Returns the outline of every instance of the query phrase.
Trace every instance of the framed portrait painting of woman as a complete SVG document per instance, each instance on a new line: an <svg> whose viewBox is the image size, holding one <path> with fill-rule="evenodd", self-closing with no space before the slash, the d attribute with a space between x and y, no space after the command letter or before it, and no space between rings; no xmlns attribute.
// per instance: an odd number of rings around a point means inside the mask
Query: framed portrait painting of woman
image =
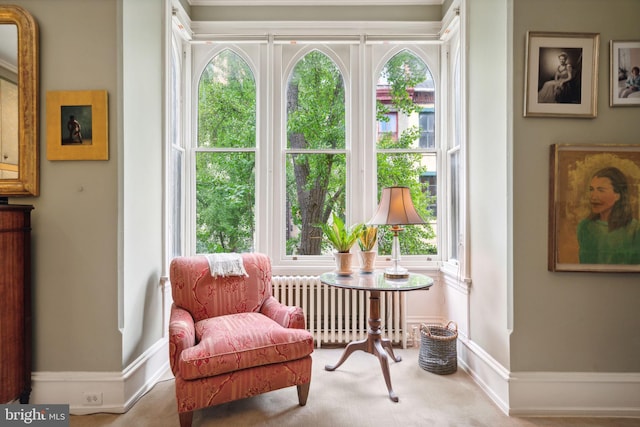
<svg viewBox="0 0 640 427"><path fill-rule="evenodd" d="M571 33L527 32L525 75L524 117L563 117L594 118L597 114L598 52L599 40L599 33Z"/></svg>
<svg viewBox="0 0 640 427"><path fill-rule="evenodd" d="M640 272L640 145L600 145L554 144L551 148L550 162L549 231L549 246L548 267L549 271L626 272Z"/></svg>

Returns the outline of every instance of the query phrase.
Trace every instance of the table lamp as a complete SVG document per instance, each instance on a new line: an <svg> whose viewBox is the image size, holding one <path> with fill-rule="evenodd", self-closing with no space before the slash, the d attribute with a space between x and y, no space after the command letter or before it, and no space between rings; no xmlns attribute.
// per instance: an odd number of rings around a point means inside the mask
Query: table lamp
<svg viewBox="0 0 640 427"><path fill-rule="evenodd" d="M411 197L409 188L402 186L386 187L382 191L381 197L377 211L369 223L376 225L391 225L391 231L393 232L392 253L392 267L386 269L384 273L385 277L392 279L409 278L408 270L399 265L400 257L400 248L398 236L399 232L404 230L400 225L419 224L425 223L416 211Z"/></svg>

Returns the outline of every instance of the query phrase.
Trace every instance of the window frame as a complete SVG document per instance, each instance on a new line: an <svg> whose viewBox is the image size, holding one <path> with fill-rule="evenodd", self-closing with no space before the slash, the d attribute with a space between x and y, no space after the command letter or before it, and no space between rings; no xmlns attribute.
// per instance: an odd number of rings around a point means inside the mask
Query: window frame
<svg viewBox="0 0 640 427"><path fill-rule="evenodd" d="M257 73L255 58L231 44L221 44L207 49L202 61L193 73L191 90L192 96L191 111L193 119L191 123L193 137L187 145L187 151L190 162L189 175L190 188L193 195L192 202L193 209L188 214L189 221L187 229L192 237L190 241L190 253L197 254L197 235L196 231L197 219L197 207L195 201L197 164L196 157L201 153L249 153L254 155L255 163L255 186L256 198L259 190L258 186L260 173L264 168L265 162L259 160L259 124L258 115L259 101L258 94L260 90ZM230 51L238 55L240 59L244 61L253 75L256 86L256 126L255 145L247 147L234 147L200 146L198 142L199 110L198 112L200 84L202 76L209 64L216 56L226 51ZM256 202L253 215L257 218L260 212L260 205ZM254 235L252 247L257 248L256 235ZM256 234L259 225L256 221Z"/></svg>
<svg viewBox="0 0 640 427"><path fill-rule="evenodd" d="M189 96L184 96L185 110L184 140L194 142L185 144L188 176L182 181L187 184L185 213L187 234L184 239L187 253L195 254L195 206L193 194L195 175L195 138L197 127L197 90L199 78L207 63L206 56L229 48L244 59L253 71L257 86L256 147L256 227L255 250L270 254L275 274L316 274L333 267L333 259L329 256L286 256L286 243L284 239L284 210L275 207L284 205L284 174L278 171L278 165L284 165L286 154L285 128L286 124L285 98L286 82L293 65L284 63L277 51L284 46L298 44L327 53L327 46L344 44L357 47L351 50L346 61L335 61L340 69L350 71L343 74L346 92L347 128L346 145L348 168L347 187L352 189L353 197L347 197L348 223L365 222L373 215L377 206L376 191L363 191L368 182L376 182L376 155L375 142L369 150L359 146L355 141L377 141L378 130L375 115L375 79L388 59L403 49L407 49L420 57L428 65L436 86L435 112L436 150L440 150L438 156L438 214L437 224L438 256L403 256L402 264L415 271L432 271L441 267L448 253L445 217L449 207L443 204L448 171L443 141L448 132L450 111L446 111L445 97L449 96L444 77L447 71L438 56L447 42L439 38L440 23L361 23L358 27L341 27L334 22L292 23L263 22L233 23L217 22L213 23L194 23L192 40L188 41L191 51L189 55L190 65L183 71ZM247 44L259 47L248 58L244 53ZM391 264L387 257L382 257L377 266L381 268ZM353 108L350 99L361 99L359 107ZM380 46L385 44L392 45L385 52ZM275 233L273 224L283 225ZM395 35L401 26L403 37ZM424 55L424 47L433 52ZM262 33L255 33L256 28L263 28ZM376 50L383 51L378 55L372 54ZM276 188L275 194L268 192L272 188ZM272 235L278 236L275 243ZM367 93L367 87L374 90Z"/></svg>
<svg viewBox="0 0 640 427"><path fill-rule="evenodd" d="M187 177L185 172L187 163L185 146L186 136L185 127L187 110L185 99L186 90L185 75L189 73L189 53L186 47L188 38L176 16L171 21L171 29L167 44L168 48L167 59L168 63L167 94L168 98L166 128L167 139L165 161L165 228L164 249L167 261L176 256L183 254L188 246L189 235L186 231L186 225L184 220L187 209L185 208L186 202L189 198L185 181ZM174 174L174 157L176 153L180 154L180 161L178 167L180 175L177 184ZM178 242L173 238L176 233L181 234ZM174 204L179 193L178 207ZM177 64L177 75L172 74ZM178 209L178 214L174 213Z"/></svg>

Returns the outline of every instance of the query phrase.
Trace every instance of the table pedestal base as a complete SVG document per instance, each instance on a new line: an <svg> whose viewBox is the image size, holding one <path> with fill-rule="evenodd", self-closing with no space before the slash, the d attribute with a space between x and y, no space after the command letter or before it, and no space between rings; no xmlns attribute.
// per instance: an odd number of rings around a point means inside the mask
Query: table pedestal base
<svg viewBox="0 0 640 427"><path fill-rule="evenodd" d="M348 344L339 361L334 366L326 365L324 370L333 371L343 364L350 355L355 351L360 350L378 357L386 384L388 389L390 399L395 402L399 400L392 388L388 360L389 355L395 362L399 362L403 359L399 356L395 356L390 339L382 338L380 327L381 321L379 313L380 311L380 291L371 291L369 299L370 301L370 316L368 321L370 328L365 339L358 341L354 341Z"/></svg>

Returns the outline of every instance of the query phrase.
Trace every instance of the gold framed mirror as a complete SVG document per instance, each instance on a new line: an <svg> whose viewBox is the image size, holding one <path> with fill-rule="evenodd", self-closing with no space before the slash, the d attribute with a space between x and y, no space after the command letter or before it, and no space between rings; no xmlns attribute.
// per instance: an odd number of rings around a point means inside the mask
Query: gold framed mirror
<svg viewBox="0 0 640 427"><path fill-rule="evenodd" d="M0 80L0 145L0 198L11 196L39 196L39 72L38 27L32 15L22 7L10 5L0 5Z"/></svg>

